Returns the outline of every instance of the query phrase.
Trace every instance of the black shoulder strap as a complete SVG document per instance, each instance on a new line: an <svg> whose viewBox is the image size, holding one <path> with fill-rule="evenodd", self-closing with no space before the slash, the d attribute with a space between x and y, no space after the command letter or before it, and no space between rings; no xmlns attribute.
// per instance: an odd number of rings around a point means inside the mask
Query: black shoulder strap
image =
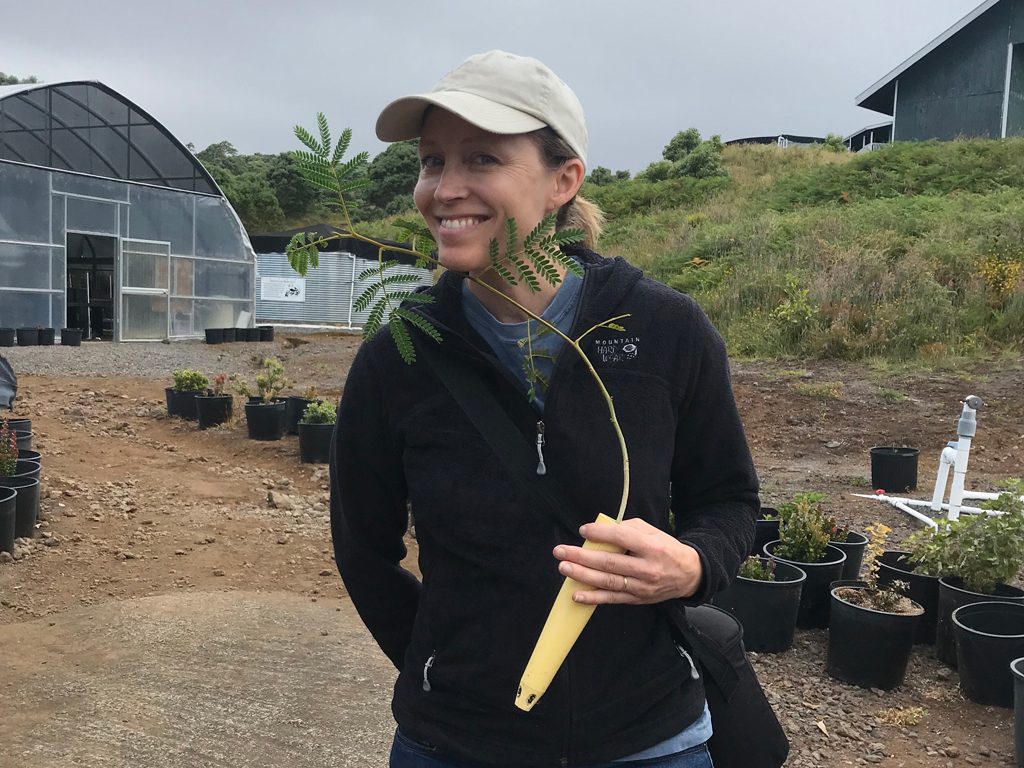
<svg viewBox="0 0 1024 768"><path fill-rule="evenodd" d="M548 475L537 475L535 457L526 447L524 436L476 372L470 369L468 364L454 355L442 353L436 345L430 342L417 343L417 352L428 362L435 373L504 465L511 471L519 486L527 494L531 504L550 516L577 537L580 520L572 514L572 504L561 486Z"/></svg>

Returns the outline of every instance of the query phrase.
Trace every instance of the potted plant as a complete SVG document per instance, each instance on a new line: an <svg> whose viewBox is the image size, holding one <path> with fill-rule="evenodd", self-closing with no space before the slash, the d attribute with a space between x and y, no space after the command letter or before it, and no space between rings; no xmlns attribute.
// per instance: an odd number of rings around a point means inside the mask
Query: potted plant
<svg viewBox="0 0 1024 768"><path fill-rule="evenodd" d="M936 640L936 626L938 607L939 580L937 576L926 573L911 561L911 551L899 549L884 550L878 561L879 565L878 582L880 586L886 586L896 581L901 581L908 585L905 593L912 600L922 606L924 612L918 622L915 637L915 644L934 644Z"/></svg>
<svg viewBox="0 0 1024 768"><path fill-rule="evenodd" d="M230 420L232 416L233 397L224 391L228 378L225 373L219 373L213 377L211 383L213 387L204 394L195 394L195 404L199 428L204 429L221 424Z"/></svg>
<svg viewBox="0 0 1024 768"><path fill-rule="evenodd" d="M165 393L168 415L194 420L197 418L195 400L196 394L205 392L209 385L209 379L200 371L192 369L179 369L172 372L173 386L165 389Z"/></svg>
<svg viewBox="0 0 1024 768"><path fill-rule="evenodd" d="M0 477L13 475L18 461L19 455L16 432L6 420L0 420Z"/></svg>
<svg viewBox="0 0 1024 768"><path fill-rule="evenodd" d="M288 434L299 434L298 425L307 407L312 403L317 400L317 391L314 386L310 386L300 395L289 395L286 399L286 421Z"/></svg>
<svg viewBox="0 0 1024 768"><path fill-rule="evenodd" d="M767 556L800 568L808 575L802 589L796 626L822 628L828 626L829 594L832 582L840 579L846 554L828 543L833 529L833 521L824 514L820 494L796 494L792 502L779 506L782 521L780 527L780 539L766 544L764 551Z"/></svg>
<svg viewBox="0 0 1024 768"><path fill-rule="evenodd" d="M1019 478L1004 483L1005 491L995 500L981 503L983 508L1003 510L1001 515L964 515L937 530L918 531L908 539L912 560L917 570L939 576L938 605L936 631L936 657L954 668L958 662L952 618L954 609L970 603L993 601L1024 603L1024 591L1008 584L1024 566L1024 512L1020 498L1024 493L1024 480Z"/></svg>
<svg viewBox="0 0 1024 768"><path fill-rule="evenodd" d="M838 523L834 518L830 518L831 530L829 536L829 544L844 552L846 556L841 577L844 580L854 580L859 578L865 550L869 539L863 534L851 530L846 526Z"/></svg>
<svg viewBox="0 0 1024 768"><path fill-rule="evenodd" d="M787 651L792 646L802 587L807 577L803 570L793 565L764 557L750 556L742 563L737 577L731 586L713 596L712 603L734 615L742 624L744 645L748 651L777 653Z"/></svg>
<svg viewBox="0 0 1024 768"><path fill-rule="evenodd" d="M311 402L304 411L298 425L299 448L300 458L303 463L325 463L329 460L331 441L337 416L336 406L330 402L321 400Z"/></svg>
<svg viewBox="0 0 1024 768"><path fill-rule="evenodd" d="M284 436L286 427L285 418L285 400L277 396L288 383L284 375L284 366L275 356L262 359L262 369L256 376L256 389L254 390L235 376L236 391L250 399L245 406L245 410L248 434L251 439L260 440L279 440Z"/></svg>
<svg viewBox="0 0 1024 768"><path fill-rule="evenodd" d="M867 548L866 571L863 586L836 586L831 591L831 602L827 670L831 677L862 687L890 690L902 683L913 646L917 623L924 609L904 595L907 584L898 581L884 586L879 583L879 566L886 539L892 529L877 522L867 527L870 538Z"/></svg>

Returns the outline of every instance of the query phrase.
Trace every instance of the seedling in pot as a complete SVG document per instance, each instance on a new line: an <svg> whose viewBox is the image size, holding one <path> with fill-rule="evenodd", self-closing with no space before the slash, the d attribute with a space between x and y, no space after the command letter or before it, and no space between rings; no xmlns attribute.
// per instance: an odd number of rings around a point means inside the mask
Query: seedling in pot
<svg viewBox="0 0 1024 768"><path fill-rule="evenodd" d="M13 475L17 467L18 455L17 439L15 430L11 429L6 419L0 419L0 476L6 476Z"/></svg>
<svg viewBox="0 0 1024 768"><path fill-rule="evenodd" d="M775 581L775 571L776 561L771 559L766 559L755 555L751 555L741 565L738 572L738 576L749 579L763 581Z"/></svg>

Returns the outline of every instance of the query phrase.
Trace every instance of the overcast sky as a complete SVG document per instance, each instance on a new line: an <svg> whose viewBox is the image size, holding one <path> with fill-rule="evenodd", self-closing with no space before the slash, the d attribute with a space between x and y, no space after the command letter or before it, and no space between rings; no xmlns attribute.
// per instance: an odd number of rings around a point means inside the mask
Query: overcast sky
<svg viewBox="0 0 1024 768"><path fill-rule="evenodd" d="M325 111L333 128L352 127L354 147L375 154L385 147L372 134L378 111L393 98L429 89L444 73L473 53L498 48L542 59L576 90L586 110L590 135L589 165L637 171L659 157L664 144L678 131L694 125L706 136L718 133L726 140L750 135L851 133L886 117L854 106L855 97L977 6L981 0L866 0L836 5L815 0L720 0L716 3L685 0L523 0L501 3L479 0L428 3L393 0L290 0L182 0L154 2L147 0L0 0L0 71L45 80L98 79L142 106L184 142L203 147L227 139L241 152L274 153L298 147L291 130L297 122L313 128L317 111Z"/></svg>

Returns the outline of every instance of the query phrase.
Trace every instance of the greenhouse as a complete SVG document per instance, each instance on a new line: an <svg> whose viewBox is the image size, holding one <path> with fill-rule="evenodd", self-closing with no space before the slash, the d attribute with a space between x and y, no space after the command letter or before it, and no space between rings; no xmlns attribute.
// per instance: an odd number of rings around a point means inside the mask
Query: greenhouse
<svg viewBox="0 0 1024 768"><path fill-rule="evenodd" d="M151 341L201 336L207 327L251 326L254 318L255 255L240 220L215 182L191 152L144 110L100 82L75 81L50 84L26 84L0 87L0 328L80 328L86 337L128 341Z"/></svg>

